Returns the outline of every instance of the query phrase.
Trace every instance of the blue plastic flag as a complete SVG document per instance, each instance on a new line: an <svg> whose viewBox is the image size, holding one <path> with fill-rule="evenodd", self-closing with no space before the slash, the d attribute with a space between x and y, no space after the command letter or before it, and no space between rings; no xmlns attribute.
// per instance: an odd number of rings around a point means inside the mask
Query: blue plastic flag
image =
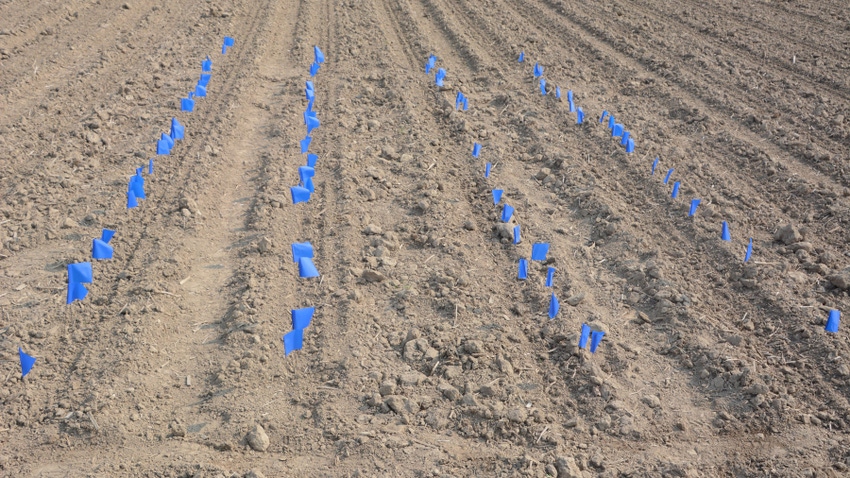
<svg viewBox="0 0 850 478"><path fill-rule="evenodd" d="M427 75L436 65L437 57L433 55L430 55L426 63L425 71Z"/></svg>
<svg viewBox="0 0 850 478"><path fill-rule="evenodd" d="M609 115L608 125L608 129L612 129L612 131L615 125L616 125L614 116L613 115Z"/></svg>
<svg viewBox="0 0 850 478"><path fill-rule="evenodd" d="M626 145L626 153L633 153L635 148L634 138L629 138Z"/></svg>
<svg viewBox="0 0 850 478"><path fill-rule="evenodd" d="M199 84L196 87L195 92L195 96L200 97L206 97L207 95L206 87Z"/></svg>
<svg viewBox="0 0 850 478"><path fill-rule="evenodd" d="M630 140L630 132L624 130L623 135L620 143L622 146L626 146L628 143L629 138Z"/></svg>
<svg viewBox="0 0 850 478"><path fill-rule="evenodd" d="M301 350L303 347L303 329L294 329L282 337L283 345L284 343L285 356L287 356L292 352L296 350Z"/></svg>
<svg viewBox="0 0 850 478"><path fill-rule="evenodd" d="M598 346L602 340L605 334L605 331L594 331L591 333L590 348L590 352L594 354Z"/></svg>
<svg viewBox="0 0 850 478"><path fill-rule="evenodd" d="M315 96L315 87L312 81L308 80L307 80L305 84L305 89L306 99L309 100L313 99Z"/></svg>
<svg viewBox="0 0 850 478"><path fill-rule="evenodd" d="M556 86L555 93L556 100L561 98L561 90L559 86Z"/></svg>
<svg viewBox="0 0 850 478"><path fill-rule="evenodd" d="M700 199L696 198L692 199L688 215L690 217L694 216L698 207L700 203Z"/></svg>
<svg viewBox="0 0 850 478"><path fill-rule="evenodd" d="M521 232L520 225L516 225L513 230L513 244L519 244L521 241Z"/></svg>
<svg viewBox="0 0 850 478"><path fill-rule="evenodd" d="M607 110L603 111L601 116L600 117L599 122L600 124L603 123L604 120L608 114Z"/></svg>
<svg viewBox="0 0 850 478"><path fill-rule="evenodd" d="M88 291L83 283L77 282L68 282L68 290L66 304L70 304L76 300L84 300L88 293Z"/></svg>
<svg viewBox="0 0 850 478"><path fill-rule="evenodd" d="M579 348L584 349L587 345L588 340L591 334L591 328L587 323L581 325L581 332L579 342Z"/></svg>
<svg viewBox="0 0 850 478"><path fill-rule="evenodd" d="M19 347L19 354L21 369L21 377L24 377L30 372L36 361L36 358L31 356L27 354Z"/></svg>
<svg viewBox="0 0 850 478"><path fill-rule="evenodd" d="M227 36L225 36L224 39L224 45L226 45L228 47L233 47L235 43L235 42L234 38Z"/></svg>
<svg viewBox="0 0 850 478"><path fill-rule="evenodd" d="M302 257L313 258L314 256L314 252L313 247L310 242L306 242L302 243L292 243L291 248L292 250L293 262L298 262Z"/></svg>
<svg viewBox="0 0 850 478"><path fill-rule="evenodd" d="M463 102L463 111L467 111L469 108L469 102L468 97L464 97Z"/></svg>
<svg viewBox="0 0 850 478"><path fill-rule="evenodd" d="M674 172L674 168L672 168L668 170L668 171L663 182L664 184L668 184L673 172Z"/></svg>
<svg viewBox="0 0 850 478"><path fill-rule="evenodd" d="M202 61L202 72L211 72L212 70L212 60L211 60L208 55L204 61Z"/></svg>
<svg viewBox="0 0 850 478"><path fill-rule="evenodd" d="M305 179L303 183L303 187L307 189L310 193L314 193L315 191L315 187L311 177L310 179L309 177Z"/></svg>
<svg viewBox="0 0 850 478"><path fill-rule="evenodd" d="M554 274L555 274L556 269L553 267L548 267L547 272L546 282L545 283L546 287L553 287Z"/></svg>
<svg viewBox="0 0 850 478"><path fill-rule="evenodd" d="M160 139L165 142L169 151L174 147L174 140L170 135L163 133L161 133L161 137ZM138 175L140 171L137 171Z"/></svg>
<svg viewBox="0 0 850 478"><path fill-rule="evenodd" d="M829 311L829 316L826 324L825 331L832 333L837 333L839 328L840 322L840 310L833 309Z"/></svg>
<svg viewBox="0 0 850 478"><path fill-rule="evenodd" d="M198 85L205 87L207 87L209 82L211 79L211 74L206 73L202 73L199 78Z"/></svg>
<svg viewBox="0 0 850 478"><path fill-rule="evenodd" d="M194 100L190 98L181 98L181 111L192 112L193 112L194 108Z"/></svg>
<svg viewBox="0 0 850 478"><path fill-rule="evenodd" d="M319 64L315 62L311 64L309 72L310 76L313 77L317 74L320 68Z"/></svg>
<svg viewBox="0 0 850 478"><path fill-rule="evenodd" d="M93 273L92 264L89 262L83 262L81 263L73 263L67 265L68 278L68 282L79 283L93 283Z"/></svg>
<svg viewBox="0 0 850 478"><path fill-rule="evenodd" d="M170 132L169 137L174 141L179 140L183 140L185 135L185 128L176 118L172 118Z"/></svg>
<svg viewBox="0 0 850 478"><path fill-rule="evenodd" d="M487 162L485 166L485 172L484 176L485 178L489 178L491 171L492 166L491 163Z"/></svg>
<svg viewBox="0 0 850 478"><path fill-rule="evenodd" d="M576 110L577 116L577 124L583 124L584 118L585 118L585 114L582 108L580 107Z"/></svg>
<svg viewBox="0 0 850 478"><path fill-rule="evenodd" d="M318 159L318 155L316 154L312 154L312 153L307 155L307 166L308 166L314 169Z"/></svg>
<svg viewBox="0 0 850 478"><path fill-rule="evenodd" d="M573 90L568 90L567 97L569 102L572 103L574 100Z"/></svg>
<svg viewBox="0 0 850 478"><path fill-rule="evenodd" d="M310 258L306 257L302 257L298 259L299 271L299 276L302 278L310 278L319 277L320 275L316 267Z"/></svg>
<svg viewBox="0 0 850 478"><path fill-rule="evenodd" d="M171 149L169 145L169 142L164 139L160 139L157 143L157 152L156 150L157 155L169 155L171 151Z"/></svg>
<svg viewBox="0 0 850 478"><path fill-rule="evenodd" d="M546 82L545 78L540 78L539 87L542 95L546 96Z"/></svg>
<svg viewBox="0 0 850 478"><path fill-rule="evenodd" d="M504 222L508 222L510 221L514 211L513 207L507 204L505 204L502 210L501 216L501 220Z"/></svg>
<svg viewBox="0 0 850 478"><path fill-rule="evenodd" d="M154 160L152 157L150 160L149 158L148 169L148 175L152 175L154 172Z"/></svg>
<svg viewBox="0 0 850 478"><path fill-rule="evenodd" d="M560 309L560 305L558 300L554 293L551 294L549 309L548 314L550 320L556 317Z"/></svg>
<svg viewBox="0 0 850 478"><path fill-rule="evenodd" d="M310 134L312 130L317 128L321 125L320 120L316 117L312 115L308 115L307 120L307 133Z"/></svg>
<svg viewBox="0 0 850 478"><path fill-rule="evenodd" d="M521 63L524 61L524 52L520 52L518 59L518 62Z"/></svg>
<svg viewBox="0 0 850 478"><path fill-rule="evenodd" d="M225 55L227 52L227 45L222 44L222 55Z"/></svg>
<svg viewBox="0 0 850 478"><path fill-rule="evenodd" d="M131 177L130 180L128 190L132 190L135 198L143 200L146 199L144 188L144 178L138 174Z"/></svg>
<svg viewBox="0 0 850 478"><path fill-rule="evenodd" d="M113 259L113 247L100 239L93 239L92 254L92 259Z"/></svg>
<svg viewBox="0 0 850 478"><path fill-rule="evenodd" d="M623 135L624 128L622 124L616 123L612 129L612 137L619 137Z"/></svg>
<svg viewBox="0 0 850 478"><path fill-rule="evenodd" d="M444 80L447 74L446 70L442 68L440 68L437 72L435 76L435 84L439 87L443 87L444 83Z"/></svg>
<svg viewBox="0 0 850 478"><path fill-rule="evenodd" d="M478 158L480 154L481 149L481 145L477 143L474 143L472 154L473 157Z"/></svg>
<svg viewBox="0 0 850 478"><path fill-rule="evenodd" d="M301 151L302 154L307 153L312 139L309 135L304 138L304 139L300 141Z"/></svg>
<svg viewBox="0 0 850 478"><path fill-rule="evenodd" d="M525 258L520 258L518 265L518 279L522 280L526 280L528 276L528 262Z"/></svg>
<svg viewBox="0 0 850 478"><path fill-rule="evenodd" d="M314 46L314 58L316 63L321 64L325 62L325 57L323 53L319 47L318 46Z"/></svg>
<svg viewBox="0 0 850 478"><path fill-rule="evenodd" d="M675 199L678 195L680 187L680 182L676 181L678 182L674 182L671 197Z"/></svg>
<svg viewBox="0 0 850 478"><path fill-rule="evenodd" d="M462 92L458 91L456 98L455 109L458 110L461 106L463 104L464 96Z"/></svg>
<svg viewBox="0 0 850 478"><path fill-rule="evenodd" d="M653 162L652 164L651 171L651 175L654 175L656 169L659 162L659 157L656 157Z"/></svg>
<svg viewBox="0 0 850 478"><path fill-rule="evenodd" d="M575 103L573 101L569 101L568 103L569 107L569 112L572 113L576 112L577 110Z"/></svg>
<svg viewBox="0 0 850 478"><path fill-rule="evenodd" d="M497 205L501 199L504 191L500 189L494 189L493 191L492 189L492 193L494 204L495 205Z"/></svg>
<svg viewBox="0 0 850 478"><path fill-rule="evenodd" d="M722 232L721 237L723 241L727 241L727 242L731 241L731 236L730 232L729 227L726 221L723 221L722 226Z"/></svg>
<svg viewBox="0 0 850 478"><path fill-rule="evenodd" d="M749 261L751 257L753 250L753 239L751 238L750 237L747 249L745 255L745 259L744 261L745 263Z"/></svg>
<svg viewBox="0 0 850 478"><path fill-rule="evenodd" d="M531 259L534 261L545 261L547 257L549 249L549 243L536 243L532 245L532 250Z"/></svg>
<svg viewBox="0 0 850 478"><path fill-rule="evenodd" d="M543 72L543 67L540 66L539 63L535 63L534 69L533 70L533 74L535 78L542 76Z"/></svg>
<svg viewBox="0 0 850 478"><path fill-rule="evenodd" d="M132 189L130 189L127 194L128 198L127 204L127 208L135 208L139 205L138 204L136 197Z"/></svg>
<svg viewBox="0 0 850 478"><path fill-rule="evenodd" d="M291 311L291 315L293 327L293 330L302 330L309 326L315 311L315 307L308 307L310 308L294 309Z"/></svg>
<svg viewBox="0 0 850 478"><path fill-rule="evenodd" d="M293 204L297 204L303 202L308 202L310 198L311 192L304 187L298 186L294 186L290 188Z"/></svg>
<svg viewBox="0 0 850 478"><path fill-rule="evenodd" d="M102 233L101 240L106 243L109 243L114 236L116 232L114 230L104 229L103 228Z"/></svg>
<svg viewBox="0 0 850 478"><path fill-rule="evenodd" d="M315 176L315 169L311 167L307 166L301 166L298 168L299 178L302 183L305 183L307 179L311 178Z"/></svg>

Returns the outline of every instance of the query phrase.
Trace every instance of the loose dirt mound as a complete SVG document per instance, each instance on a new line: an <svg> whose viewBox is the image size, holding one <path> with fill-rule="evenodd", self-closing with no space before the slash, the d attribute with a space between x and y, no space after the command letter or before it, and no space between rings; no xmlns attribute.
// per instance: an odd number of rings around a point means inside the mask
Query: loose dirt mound
<svg viewBox="0 0 850 478"><path fill-rule="evenodd" d="M850 339L823 331L829 309L850 312L850 82L850 19L844 2L718 2L502 0L234 1L6 2L0 3L0 338L3 366L0 393L0 469L5 476L695 476L844 476L850 468ZM319 127L310 149L319 156L311 201L292 206L288 188L298 182L307 74L317 44L328 58L315 78ZM146 178L147 198L138 209L126 210L126 181L150 156L173 115L186 125L187 137ZM92 240L104 228L115 229L115 260L94 262L95 279L85 300L65 305L66 264L90 260ZM290 309L316 306L302 349L284 357L281 336L291 329ZM192 114L179 112L179 100L193 87L206 54L213 58L213 80ZM321 279L299 279L289 244L311 241ZM627 155L597 119L607 109L635 138L637 152ZM517 264L537 241L551 244L547 261L531 263L528 281L517 280ZM607 332L595 355L577 347L582 322ZM541 95L530 68L540 62L550 90L560 85L563 99ZM505 225L490 192L498 187L517 212ZM447 73L444 89L423 71L430 54ZM20 380L17 347L38 358L30 375ZM588 116L579 126L564 100L569 89ZM552 292L562 301L557 318L546 317ZM469 111L454 110L457 90L469 97ZM219 51L225 34L237 40L226 56ZM548 266L557 268L553 289L543 284ZM733 241L720 241L721 222L729 223ZM749 237L755 242L752 260L742 263ZM695 218L687 215L691 198L702 200ZM522 243L512 244L514 224L521 227ZM670 198L673 180L682 183L679 198ZM469 154L475 142L483 145L479 159Z"/></svg>

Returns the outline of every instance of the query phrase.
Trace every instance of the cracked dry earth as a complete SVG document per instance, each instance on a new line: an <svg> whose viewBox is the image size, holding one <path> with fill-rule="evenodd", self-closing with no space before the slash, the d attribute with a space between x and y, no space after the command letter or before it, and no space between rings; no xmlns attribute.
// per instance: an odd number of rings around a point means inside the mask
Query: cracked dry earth
<svg viewBox="0 0 850 478"><path fill-rule="evenodd" d="M19 477L555 476L562 477L836 477L850 474L850 340L823 330L830 309L850 311L850 14L843 0L722 1L410 0L153 0L0 1L0 475ZM320 128L313 132L317 189L308 203L291 204L288 188L298 182L306 82L315 44L328 58L314 79ZM116 229L114 260L93 262L95 279L85 300L65 305L66 264L86 261L102 228ZM173 115L186 125L187 135L146 179L147 198L137 209L126 210L126 180L149 159ZM542 96L530 71L534 61L544 66L548 85L572 90L588 117L582 126L553 93ZM290 309L316 307L301 349L285 357L280 337L291 329ZM179 98L192 88L206 54L213 58L213 80L192 114L179 112ZM289 244L310 240L321 279L299 279ZM627 155L597 118L606 109L630 130L637 150ZM547 262L531 262L528 281L517 280L517 263L537 241L551 244ZM595 354L577 347L582 322L607 332ZM649 167L656 156L662 173L673 167L682 187L678 199ZM430 53L448 73L442 89L422 69ZM517 212L505 225L490 194L497 187ZM17 347L38 358L34 369L21 380ZM562 302L554 321L546 316L552 291ZM454 111L457 90L469 97L469 111ZM543 285L547 267L557 268L553 289ZM237 40L226 56L219 49L225 34ZM733 241L720 241L720 222L729 223ZM696 217L687 217L689 200L702 198ZM512 225L522 227L522 243L512 245ZM748 238L754 241L753 259L742 262ZM483 146L479 159L469 154L475 141Z"/></svg>

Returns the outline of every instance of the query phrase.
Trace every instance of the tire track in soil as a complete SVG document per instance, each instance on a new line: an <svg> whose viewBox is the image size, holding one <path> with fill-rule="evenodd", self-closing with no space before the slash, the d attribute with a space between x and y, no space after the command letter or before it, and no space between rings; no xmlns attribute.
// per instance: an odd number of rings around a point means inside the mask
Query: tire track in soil
<svg viewBox="0 0 850 478"><path fill-rule="evenodd" d="M734 131L733 136L749 144L758 145L772 158L784 158L783 165L789 168L795 174L806 178L813 184L825 181L834 192L850 185L849 181L842 176L837 178L835 168L830 168L820 163L811 164L798 159L793 150L773 137L763 138L753 125L744 121L744 115L725 101L720 101L719 96L706 96L707 92L714 89L691 86L684 77L694 73L687 74L681 69L676 69L676 75L665 74L664 62L660 63L643 54L630 45L618 40L606 30L595 26L594 22L578 15L573 11L571 15L562 12L549 0L545 0L547 7L570 24L584 31L599 44L603 44L636 70L643 70L676 83L680 91L688 96L691 104L699 104L702 111L721 110L725 116L736 118L740 128ZM748 104L748 92L743 90L735 97L737 104ZM790 107L782 107L786 114L792 116L796 114ZM839 144L825 136L822 141L835 145ZM543 16L542 10L538 9Z"/></svg>
<svg viewBox="0 0 850 478"><path fill-rule="evenodd" d="M661 199L663 202L663 196L662 198L658 198ZM668 228L668 230L669 230L669 229Z"/></svg>

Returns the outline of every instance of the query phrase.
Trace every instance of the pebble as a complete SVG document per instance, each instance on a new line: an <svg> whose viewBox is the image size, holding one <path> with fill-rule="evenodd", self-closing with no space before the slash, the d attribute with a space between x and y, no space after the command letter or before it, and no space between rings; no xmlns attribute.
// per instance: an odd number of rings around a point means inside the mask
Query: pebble
<svg viewBox="0 0 850 478"><path fill-rule="evenodd" d="M270 444L269 438L261 425L257 425L246 435L246 440L249 446L254 450L260 452L265 452L268 448Z"/></svg>

